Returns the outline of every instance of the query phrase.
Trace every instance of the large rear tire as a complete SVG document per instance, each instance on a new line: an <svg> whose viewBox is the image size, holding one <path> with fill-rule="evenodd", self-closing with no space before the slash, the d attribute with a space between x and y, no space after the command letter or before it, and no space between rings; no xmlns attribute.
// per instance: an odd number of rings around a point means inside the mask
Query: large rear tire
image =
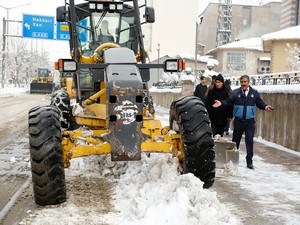
<svg viewBox="0 0 300 225"><path fill-rule="evenodd" d="M64 167L64 162L62 154L62 148L61 144L62 138L61 132L60 115L58 109L54 106L39 106L30 110L29 115L29 141L30 149L31 167L33 186L34 197L36 204L43 206L44 205L52 205L61 203L66 201L66 187Z"/></svg>
<svg viewBox="0 0 300 225"><path fill-rule="evenodd" d="M192 96L185 96L172 102L170 112L170 128L181 134L183 145L184 154L183 167L183 173L192 173L202 181L204 182L203 188L208 188L213 185L215 176L215 159L214 142L212 136L212 131L208 114L203 102L199 98Z"/></svg>

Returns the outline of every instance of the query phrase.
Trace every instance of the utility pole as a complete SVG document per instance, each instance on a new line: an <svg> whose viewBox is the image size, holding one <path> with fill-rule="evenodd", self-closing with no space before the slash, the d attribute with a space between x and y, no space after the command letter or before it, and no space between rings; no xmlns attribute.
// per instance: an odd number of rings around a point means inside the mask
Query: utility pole
<svg viewBox="0 0 300 225"><path fill-rule="evenodd" d="M160 57L160 44L158 44L158 48L157 49L158 53L158 57L157 62L159 65ZM157 70L157 82L159 82L159 67Z"/></svg>
<svg viewBox="0 0 300 225"><path fill-rule="evenodd" d="M6 59L5 58L6 54L5 54L6 38L5 34L6 28L6 22L4 16L3 19L3 41L2 56L2 74L1 87L4 88L5 78L5 63Z"/></svg>
<svg viewBox="0 0 300 225"><path fill-rule="evenodd" d="M2 80L1 84L2 88L4 88L5 78L6 77L5 75L6 67L5 69L6 61L8 58L8 53L9 49L8 42L8 36L17 36L15 35L9 35L9 26L8 22L17 22L19 21L9 20L9 10L24 6L31 5L31 3L27 3L29 4L25 4L12 7L5 7L0 5L0 8L2 8L6 10L6 20L4 16L3 19L3 47L2 66Z"/></svg>
<svg viewBox="0 0 300 225"><path fill-rule="evenodd" d="M198 30L199 30L198 28L200 24L201 24L203 20L203 16L202 15L198 15L196 18L196 30L195 45L195 77L197 77L197 62L198 64L197 60L198 61L197 57L198 53Z"/></svg>

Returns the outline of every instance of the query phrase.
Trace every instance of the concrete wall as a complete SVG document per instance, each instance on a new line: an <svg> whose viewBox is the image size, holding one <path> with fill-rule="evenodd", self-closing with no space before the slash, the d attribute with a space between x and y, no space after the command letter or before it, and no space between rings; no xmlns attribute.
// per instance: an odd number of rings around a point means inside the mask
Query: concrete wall
<svg viewBox="0 0 300 225"><path fill-rule="evenodd" d="M261 98L267 103L272 105L275 109L272 113L268 113L264 111L257 110L256 131L256 136L260 136L264 139L281 145L294 150L300 152L300 114L299 115L300 107L300 94L277 94L273 93L271 94L261 94Z"/></svg>
<svg viewBox="0 0 300 225"><path fill-rule="evenodd" d="M273 112L270 113L263 111L257 109L256 128L256 137L261 137L266 140L283 146L290 149L300 152L300 113L300 94L286 94L276 93L268 94L260 93L261 97L267 104L271 104L275 108ZM169 109L172 102L173 101L181 97L183 95L180 93L165 92L163 93L151 93L155 104Z"/></svg>
<svg viewBox="0 0 300 225"><path fill-rule="evenodd" d="M160 93L156 92L152 92L150 95L152 96L153 100L156 105L161 106L167 109L170 109L171 103L175 100L181 97L183 95L180 93L168 92Z"/></svg>

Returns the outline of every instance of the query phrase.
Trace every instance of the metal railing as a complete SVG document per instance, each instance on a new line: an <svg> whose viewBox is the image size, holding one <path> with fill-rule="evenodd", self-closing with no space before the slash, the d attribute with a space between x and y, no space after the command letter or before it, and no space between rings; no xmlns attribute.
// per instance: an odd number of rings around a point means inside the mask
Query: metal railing
<svg viewBox="0 0 300 225"><path fill-rule="evenodd" d="M253 75L249 75L251 85L285 85L300 84L300 71L289 71L291 72L273 73L259 74ZM225 77L231 81L231 85L234 85L239 86L239 78L241 77Z"/></svg>

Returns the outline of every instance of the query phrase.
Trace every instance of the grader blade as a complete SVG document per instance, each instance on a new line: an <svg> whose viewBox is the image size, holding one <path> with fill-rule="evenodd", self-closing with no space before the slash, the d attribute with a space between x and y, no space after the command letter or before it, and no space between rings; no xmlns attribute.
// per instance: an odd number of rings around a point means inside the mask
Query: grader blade
<svg viewBox="0 0 300 225"><path fill-rule="evenodd" d="M56 84L53 83L31 83L30 86L30 92L31 94L35 93L40 94L38 93L43 94L52 93L54 89L54 85Z"/></svg>

